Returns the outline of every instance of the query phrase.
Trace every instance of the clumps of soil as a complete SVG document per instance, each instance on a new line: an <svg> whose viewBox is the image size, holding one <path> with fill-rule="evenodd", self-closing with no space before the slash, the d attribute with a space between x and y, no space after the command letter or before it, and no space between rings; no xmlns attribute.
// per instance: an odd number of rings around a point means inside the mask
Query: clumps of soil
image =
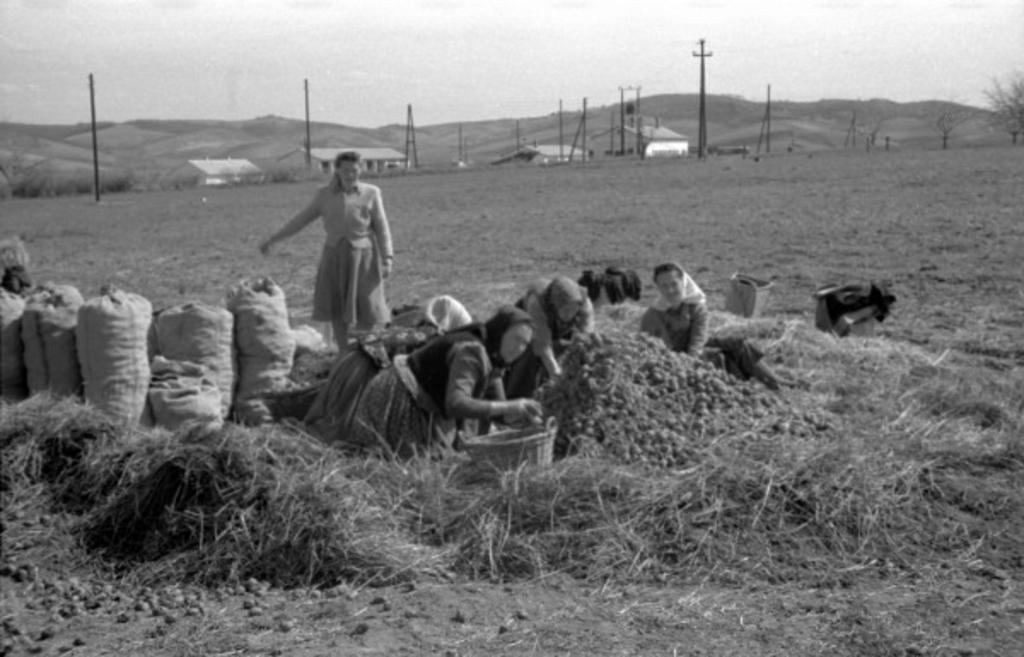
<svg viewBox="0 0 1024 657"><path fill-rule="evenodd" d="M823 411L797 409L782 396L755 382L738 380L703 360L669 351L660 340L637 333L607 333L582 336L570 344L562 359L563 376L540 391L538 397L559 423L555 454L602 454L623 463L679 468L693 463L696 451L724 437L754 440L764 436L789 436L805 438L830 428L832 421Z"/></svg>

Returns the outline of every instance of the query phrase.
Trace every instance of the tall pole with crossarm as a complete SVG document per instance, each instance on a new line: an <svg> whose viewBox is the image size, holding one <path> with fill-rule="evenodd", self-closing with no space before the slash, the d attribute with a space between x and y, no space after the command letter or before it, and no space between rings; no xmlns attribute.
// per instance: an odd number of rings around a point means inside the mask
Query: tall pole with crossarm
<svg viewBox="0 0 1024 657"><path fill-rule="evenodd" d="M700 53L694 52L693 56L700 58L700 81L699 104L699 124L698 147L698 155L700 159L706 159L707 139L706 110L705 93L705 59L712 56L713 53L709 52L705 53L704 47L705 39L699 39Z"/></svg>

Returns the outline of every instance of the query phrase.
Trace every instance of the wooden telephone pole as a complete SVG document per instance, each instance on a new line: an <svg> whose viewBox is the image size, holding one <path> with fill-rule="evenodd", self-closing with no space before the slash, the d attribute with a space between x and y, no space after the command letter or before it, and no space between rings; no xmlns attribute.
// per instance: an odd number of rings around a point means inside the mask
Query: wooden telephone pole
<svg viewBox="0 0 1024 657"><path fill-rule="evenodd" d="M89 73L89 80L90 101L91 117L92 148L93 154L94 184L94 190L96 203L100 201L100 179L98 157L98 140L97 136L94 84L93 74Z"/></svg>
<svg viewBox="0 0 1024 657"><path fill-rule="evenodd" d="M311 149L310 126L309 97L309 88L308 77L304 82L305 108L305 157L307 169L311 168Z"/></svg>
<svg viewBox="0 0 1024 657"><path fill-rule="evenodd" d="M844 148L852 147L856 146L856 115L854 111L851 117L851 121L844 139Z"/></svg>
<svg viewBox="0 0 1024 657"><path fill-rule="evenodd" d="M699 39L700 53L694 52L692 56L700 58L700 80L699 103L699 125L698 148L698 155L699 159L705 159L707 148L707 131L705 89L705 59L710 57L714 54L710 52L705 53L704 49L705 39Z"/></svg>
<svg viewBox="0 0 1024 657"><path fill-rule="evenodd" d="M411 104L407 105L407 120L405 146L405 164L406 170L410 170L410 162L413 168L418 168L418 161L415 138L415 132L412 108Z"/></svg>
<svg viewBox="0 0 1024 657"><path fill-rule="evenodd" d="M766 153L770 153L770 136L771 114L771 87L768 85L766 109L759 136L756 152L758 155L760 152L762 138L764 138L766 145Z"/></svg>

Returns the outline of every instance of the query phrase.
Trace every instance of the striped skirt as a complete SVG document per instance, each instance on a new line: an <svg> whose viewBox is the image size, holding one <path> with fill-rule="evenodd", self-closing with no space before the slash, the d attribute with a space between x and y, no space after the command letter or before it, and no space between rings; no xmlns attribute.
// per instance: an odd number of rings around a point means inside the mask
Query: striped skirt
<svg viewBox="0 0 1024 657"><path fill-rule="evenodd" d="M422 389L417 386L406 366L403 357L398 356L394 365L382 371L368 383L359 402L346 445L362 451L377 452L401 458L408 458L418 454L443 453L452 449L455 439L455 423L440 416Z"/></svg>

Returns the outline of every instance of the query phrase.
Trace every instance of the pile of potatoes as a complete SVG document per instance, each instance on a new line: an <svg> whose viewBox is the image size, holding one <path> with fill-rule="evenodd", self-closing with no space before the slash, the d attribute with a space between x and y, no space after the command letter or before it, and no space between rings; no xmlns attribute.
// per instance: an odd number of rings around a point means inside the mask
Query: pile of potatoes
<svg viewBox="0 0 1024 657"><path fill-rule="evenodd" d="M697 451L715 441L732 435L756 439L758 435L783 433L804 436L830 428L826 414L796 410L782 395L769 391L758 383L737 380L706 361L667 350L661 341L642 334L592 334L578 337L562 355L563 376L541 388L537 397L557 421L556 455L577 453L606 456L625 463L679 468L695 461Z"/></svg>

